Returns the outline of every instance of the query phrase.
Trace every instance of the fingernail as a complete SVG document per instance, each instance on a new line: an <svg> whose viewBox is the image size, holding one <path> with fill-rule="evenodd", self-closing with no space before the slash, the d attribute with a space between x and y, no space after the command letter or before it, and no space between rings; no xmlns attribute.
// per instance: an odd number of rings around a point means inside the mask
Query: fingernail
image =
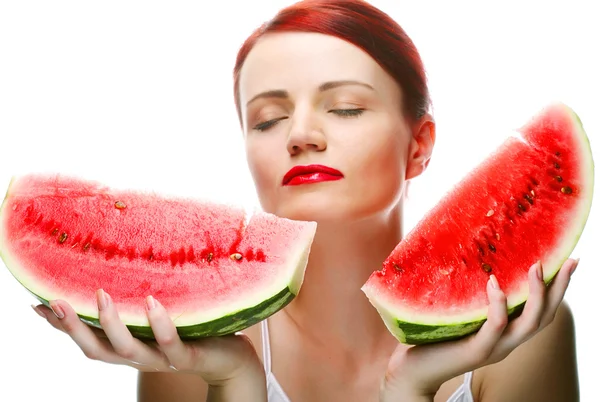
<svg viewBox="0 0 600 402"><path fill-rule="evenodd" d="M154 298L150 295L151 296L147 296L146 301L148 311L149 310L151 310L155 308L156 307L156 303Z"/></svg>
<svg viewBox="0 0 600 402"><path fill-rule="evenodd" d="M98 289L97 294L97 301L99 310L101 311L107 308L109 304L109 298L106 292L105 293L103 289Z"/></svg>
<svg viewBox="0 0 600 402"><path fill-rule="evenodd" d="M572 267L570 271L570 275L572 275L578 266L579 262L580 259L578 258L574 260L576 261L575 262Z"/></svg>
<svg viewBox="0 0 600 402"><path fill-rule="evenodd" d="M542 281L543 279L543 270L541 262L541 260L536 262L536 274L538 278L538 280Z"/></svg>
<svg viewBox="0 0 600 402"><path fill-rule="evenodd" d="M499 284L494 274L490 275L489 279L490 285L491 283L492 288L497 289L499 289Z"/></svg>
<svg viewBox="0 0 600 402"><path fill-rule="evenodd" d="M46 318L46 317L40 309L36 306L35 306L32 304L31 306L32 308L40 317L45 318Z"/></svg>
<svg viewBox="0 0 600 402"><path fill-rule="evenodd" d="M65 317L65 314L63 310L59 305L52 301L49 303L52 310L53 311L57 318L62 319Z"/></svg>

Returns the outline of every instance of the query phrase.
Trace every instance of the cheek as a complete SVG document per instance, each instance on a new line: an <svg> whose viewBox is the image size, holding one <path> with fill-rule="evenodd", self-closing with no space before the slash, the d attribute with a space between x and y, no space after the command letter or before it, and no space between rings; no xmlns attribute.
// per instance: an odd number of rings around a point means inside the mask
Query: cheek
<svg viewBox="0 0 600 402"><path fill-rule="evenodd" d="M276 188L278 173L282 170L277 167L282 164L276 160L276 156L281 153L281 149L278 153L273 151L274 144L270 144L266 141L261 141L253 139L246 139L246 156L249 170L253 179L258 196L262 206L266 210L271 210L272 208L269 204L269 200L272 200Z"/></svg>
<svg viewBox="0 0 600 402"><path fill-rule="evenodd" d="M357 187L361 194L374 202L388 203L397 201L400 195L404 181L406 160L406 145L403 140L404 136L396 130L388 130L387 134L377 138L373 138L364 146L361 158L358 158L360 162L356 164L356 174L360 179L361 185Z"/></svg>

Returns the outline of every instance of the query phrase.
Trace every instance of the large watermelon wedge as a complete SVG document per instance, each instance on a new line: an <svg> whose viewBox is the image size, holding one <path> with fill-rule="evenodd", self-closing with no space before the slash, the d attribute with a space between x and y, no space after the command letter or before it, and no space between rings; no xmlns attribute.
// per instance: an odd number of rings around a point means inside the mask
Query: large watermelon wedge
<svg viewBox="0 0 600 402"><path fill-rule="evenodd" d="M373 273L362 289L381 315L389 330L402 342L409 344L427 343L459 338L479 330L486 318L488 305L486 287L489 275L493 273L507 296L509 318L519 315L528 296L527 270L540 259L544 269L544 280L549 283L573 250L585 226L591 206L594 182L594 166L589 142L578 116L566 104L550 104L519 130L523 138L510 137L491 155L454 187L403 239L384 262L382 270Z"/></svg>
<svg viewBox="0 0 600 402"><path fill-rule="evenodd" d="M43 303L59 298L69 302L84 322L99 327L95 291L101 287L111 295L123 321L137 338L153 338L145 313L145 297L151 295L161 302L173 319L182 339L229 334L255 324L284 307L297 295L303 281L307 261L317 223L294 221L259 212L249 215L241 208L196 200L171 198L148 193L110 189L98 183L72 177L34 174L13 178L0 211L0 255L15 278Z"/></svg>

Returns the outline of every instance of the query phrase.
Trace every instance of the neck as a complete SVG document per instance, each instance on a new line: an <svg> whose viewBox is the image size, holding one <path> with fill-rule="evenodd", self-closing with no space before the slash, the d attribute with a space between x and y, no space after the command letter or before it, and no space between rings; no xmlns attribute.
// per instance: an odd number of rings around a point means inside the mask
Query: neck
<svg viewBox="0 0 600 402"><path fill-rule="evenodd" d="M375 350L388 350L398 345L397 341L391 336L377 312L360 289L374 271L381 269L384 260L402 238L402 227L400 205L386 216L374 218L350 224L338 225L319 223L312 247L303 285L298 295L286 309L286 313L299 327L305 336L312 339L315 343L325 346L335 344L344 349L357 351L356 345L361 345L360 350L370 354Z"/></svg>

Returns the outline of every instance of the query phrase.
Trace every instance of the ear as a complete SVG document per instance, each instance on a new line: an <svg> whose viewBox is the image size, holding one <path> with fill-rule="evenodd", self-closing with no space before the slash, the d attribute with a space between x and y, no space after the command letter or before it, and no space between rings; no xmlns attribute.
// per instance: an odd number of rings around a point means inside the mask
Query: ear
<svg viewBox="0 0 600 402"><path fill-rule="evenodd" d="M436 137L435 128L435 122L430 114L425 114L413 127L413 134L409 146L409 150L406 173L406 181L416 177L424 172L430 161Z"/></svg>

